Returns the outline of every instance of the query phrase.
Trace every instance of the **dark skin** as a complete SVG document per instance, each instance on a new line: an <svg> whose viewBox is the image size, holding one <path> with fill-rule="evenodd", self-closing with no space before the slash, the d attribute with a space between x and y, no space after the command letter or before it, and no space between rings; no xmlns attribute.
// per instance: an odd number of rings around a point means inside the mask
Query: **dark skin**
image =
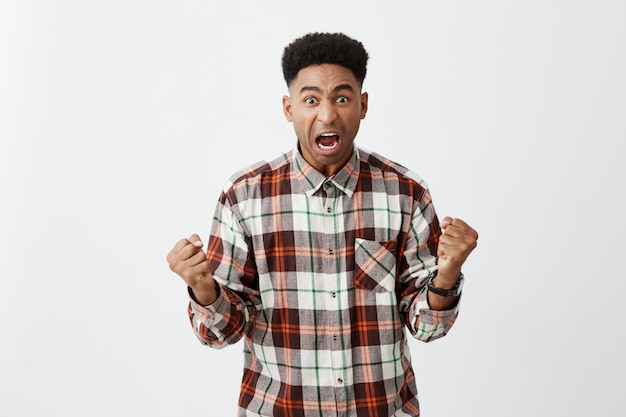
<svg viewBox="0 0 626 417"><path fill-rule="evenodd" d="M293 124L304 158L320 172L329 177L338 172L349 159L360 122L365 116L368 105L368 94L361 91L361 86L351 71L341 66L330 64L322 64L303 68L289 86L290 95L283 97L283 111L287 120ZM180 276L191 289L196 301L202 305L209 305L217 299L217 285L211 273L202 241L196 233L187 238L179 240L166 257L171 270ZM469 255L477 245L478 233L460 218L445 217L440 224L443 232L438 245L438 272L433 282L436 287L449 290L455 286L463 264ZM448 310L458 302L458 297L445 297L429 292L428 299L431 310ZM332 135L334 142L330 145L327 139L323 146L319 139L320 135Z"/></svg>
<svg viewBox="0 0 626 417"><path fill-rule="evenodd" d="M433 281L433 285L439 288L446 289L452 289L456 284L457 280L460 275L462 266L471 252L477 245L478 233L462 220L457 218L446 217L441 221L441 226L443 233L439 241L437 253L438 259L438 271L437 275ZM428 295L428 301L432 310L447 310L453 307L458 301L458 297L445 297L429 292Z"/></svg>
<svg viewBox="0 0 626 417"><path fill-rule="evenodd" d="M216 283L209 269L209 265L206 254L203 250L203 244L200 238L197 234L193 234L187 239L180 239L166 257L171 270L180 276L191 289L195 299L200 305L210 305L216 300L217 294Z"/></svg>
<svg viewBox="0 0 626 417"><path fill-rule="evenodd" d="M202 305L208 305L214 302L217 297L216 284L210 272L206 254L203 250L203 244L198 234L193 234L187 239L181 239L167 255L167 260L172 271L178 274L192 290L196 301ZM433 283L437 288L450 289L454 287L461 272L461 267L471 252L477 245L478 233L462 220L445 217L441 223L443 231L438 247L438 273ZM457 303L459 297L445 297L429 292L428 299L430 307L434 310L448 310Z"/></svg>

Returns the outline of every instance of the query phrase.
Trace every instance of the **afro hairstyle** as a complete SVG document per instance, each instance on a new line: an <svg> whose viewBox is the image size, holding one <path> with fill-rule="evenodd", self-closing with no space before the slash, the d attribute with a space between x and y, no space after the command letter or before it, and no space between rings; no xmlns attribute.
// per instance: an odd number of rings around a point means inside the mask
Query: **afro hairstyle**
<svg viewBox="0 0 626 417"><path fill-rule="evenodd" d="M295 40L284 49L282 60L282 68L285 81L289 87L301 69L318 64L335 64L350 69L361 86L365 78L367 63L369 56L362 43L349 37L342 33L310 33Z"/></svg>

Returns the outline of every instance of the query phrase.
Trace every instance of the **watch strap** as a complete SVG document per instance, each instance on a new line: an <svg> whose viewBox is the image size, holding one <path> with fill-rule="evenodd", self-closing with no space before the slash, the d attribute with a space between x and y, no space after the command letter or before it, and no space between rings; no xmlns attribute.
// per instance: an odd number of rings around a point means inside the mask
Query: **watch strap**
<svg viewBox="0 0 626 417"><path fill-rule="evenodd" d="M437 276L436 272L429 277L427 284L428 290L434 293L443 297L451 297L460 296L461 292L464 281L464 276L461 272L458 278L454 287L450 289L444 289L437 287L433 284L433 279Z"/></svg>

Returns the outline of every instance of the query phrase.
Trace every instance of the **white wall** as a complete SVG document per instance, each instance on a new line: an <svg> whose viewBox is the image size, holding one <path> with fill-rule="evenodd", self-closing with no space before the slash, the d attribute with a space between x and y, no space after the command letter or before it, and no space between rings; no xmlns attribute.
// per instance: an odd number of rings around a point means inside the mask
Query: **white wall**
<svg viewBox="0 0 626 417"><path fill-rule="evenodd" d="M15 1L0 2L0 416L233 416L242 366L241 344L218 352L199 345L187 323L185 285L168 269L164 255L177 240L194 232L206 235L219 189L232 172L260 159L269 159L296 144L290 124L284 121L279 101L285 92L280 67L281 50L291 40L310 31L342 31L363 41L371 56L366 88L370 94L370 109L356 142L393 158L423 176L430 185L439 214L463 217L481 233L479 246L464 268L468 278L460 317L450 336L431 344L411 343L424 416L608 416L623 412L625 383L624 276L624 143L626 136L626 4L618 0L520 1L270 1Z"/></svg>

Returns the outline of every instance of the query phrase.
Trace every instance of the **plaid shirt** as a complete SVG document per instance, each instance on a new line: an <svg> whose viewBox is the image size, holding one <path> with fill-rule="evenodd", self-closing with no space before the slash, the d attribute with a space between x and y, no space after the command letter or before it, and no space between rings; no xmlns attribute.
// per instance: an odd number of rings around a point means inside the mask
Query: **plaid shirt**
<svg viewBox="0 0 626 417"><path fill-rule="evenodd" d="M419 416L417 391L404 327L418 340L429 341L447 334L458 313L458 306L448 311L430 311L427 301L426 281L436 269L436 247L441 232L427 187L421 179L400 165L355 147L352 159L334 176L328 179L307 163L297 149L269 162L260 163L236 174L222 192L216 210L208 248L208 258L219 289L218 298L211 306L203 307L191 299L189 309L191 323L201 342L215 348L220 348L244 338L244 371L239 402L239 416Z"/></svg>

